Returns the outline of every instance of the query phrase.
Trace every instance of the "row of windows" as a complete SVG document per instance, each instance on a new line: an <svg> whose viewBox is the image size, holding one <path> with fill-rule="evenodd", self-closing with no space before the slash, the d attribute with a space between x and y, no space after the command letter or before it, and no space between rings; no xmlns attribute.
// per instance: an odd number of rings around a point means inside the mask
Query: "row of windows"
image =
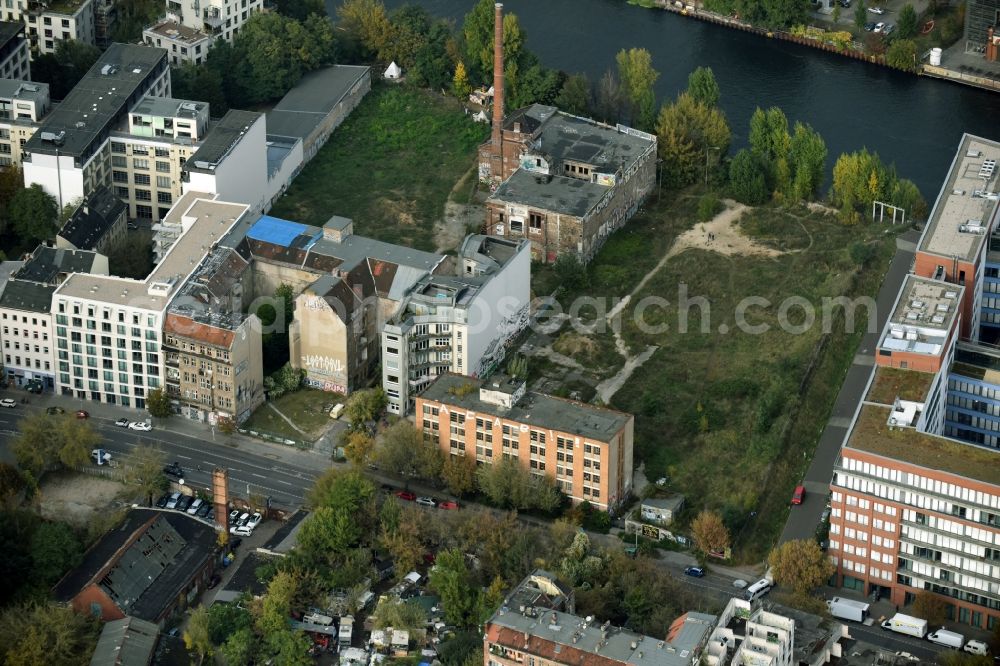
<svg viewBox="0 0 1000 666"><path fill-rule="evenodd" d="M34 353L43 353L47 355L49 352L49 346L42 347L36 344L34 347ZM21 350L21 344L16 341L13 344L13 348L16 352ZM31 345L24 343L24 352L32 352ZM4 349L11 349L11 344L9 340L4 340Z"/></svg>
<svg viewBox="0 0 1000 666"><path fill-rule="evenodd" d="M30 368L32 359L25 358L25 364L22 364L22 357L18 356L14 356L12 361L12 356L6 353L5 358L7 366ZM34 369L42 369L43 365L38 359L34 359ZM44 361L44 370L48 371L51 369L49 361Z"/></svg>
<svg viewBox="0 0 1000 666"><path fill-rule="evenodd" d="M982 506L1000 509L1000 496L986 493L937 479L933 479L919 474L901 471L897 469L884 467L860 460L848 457L843 457L842 466L846 469L855 471L919 489L954 498L966 502Z"/></svg>
<svg viewBox="0 0 1000 666"><path fill-rule="evenodd" d="M25 338L35 339L39 339L39 334L37 330L32 330L27 328L23 329L15 328L10 330L8 326L3 326L3 334L5 338L10 335L12 330L12 335L16 337L20 335L20 331L23 330L23 334ZM48 332L42 332L41 340L48 341Z"/></svg>

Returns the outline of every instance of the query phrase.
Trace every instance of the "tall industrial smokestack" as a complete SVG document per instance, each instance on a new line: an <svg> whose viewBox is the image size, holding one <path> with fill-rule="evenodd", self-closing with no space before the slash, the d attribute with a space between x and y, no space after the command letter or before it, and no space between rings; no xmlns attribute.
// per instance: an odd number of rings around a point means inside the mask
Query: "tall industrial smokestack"
<svg viewBox="0 0 1000 666"><path fill-rule="evenodd" d="M493 178L503 181L503 168L502 137L504 113L504 70L503 47L503 18L502 14L503 4L498 2L495 6L494 47L494 84L492 134L493 158L491 168Z"/></svg>

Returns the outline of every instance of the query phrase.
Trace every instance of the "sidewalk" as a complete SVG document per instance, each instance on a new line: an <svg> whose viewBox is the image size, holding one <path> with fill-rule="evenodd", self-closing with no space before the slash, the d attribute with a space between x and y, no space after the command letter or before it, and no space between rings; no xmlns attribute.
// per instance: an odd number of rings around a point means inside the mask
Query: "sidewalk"
<svg viewBox="0 0 1000 666"><path fill-rule="evenodd" d="M133 420L149 420L154 424L154 432L165 432L196 439L211 445L221 446L276 460L307 469L321 469L330 463L330 452L321 449L303 450L288 446L262 441L236 433L226 435L205 423L188 419L180 415L174 415L168 418L150 418L148 411L73 398L49 393L35 395L19 389L0 390L0 396L17 399L27 397L31 402L25 407L45 410L48 406L58 406L70 413L85 409L93 419L111 422L123 417Z"/></svg>

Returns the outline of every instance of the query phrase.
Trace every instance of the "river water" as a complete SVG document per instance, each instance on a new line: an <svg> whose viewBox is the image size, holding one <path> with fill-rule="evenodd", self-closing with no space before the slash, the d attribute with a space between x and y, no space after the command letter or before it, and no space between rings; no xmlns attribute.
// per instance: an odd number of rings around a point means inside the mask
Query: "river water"
<svg viewBox="0 0 1000 666"><path fill-rule="evenodd" d="M666 12L633 7L622 0L505 0L505 10L516 13L527 36L527 45L547 67L586 74L595 82L614 62L614 55L622 48L640 47L648 49L660 76L655 88L660 101L670 99L685 87L689 72L699 66L711 66L722 91L721 105L729 119L734 134L733 151L745 144L750 117L755 107L780 106L793 124L796 119L811 124L827 140L830 167L838 154L866 147L879 153L886 162L895 163L900 174L915 181L930 203L937 194L963 132L1000 140L1000 95L934 79L906 74L786 42L767 39ZM455 19L458 26L475 1L471 0L409 0L427 8L433 15ZM389 9L405 4L403 0L384 0ZM339 0L326 0L331 12Z"/></svg>

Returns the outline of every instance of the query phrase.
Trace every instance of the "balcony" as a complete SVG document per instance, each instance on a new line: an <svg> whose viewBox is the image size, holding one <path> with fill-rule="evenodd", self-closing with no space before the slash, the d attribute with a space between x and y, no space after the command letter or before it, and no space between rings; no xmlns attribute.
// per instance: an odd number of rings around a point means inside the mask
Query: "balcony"
<svg viewBox="0 0 1000 666"><path fill-rule="evenodd" d="M225 21L221 14L221 11L217 8L206 8L202 15L202 19L208 31L212 31L220 29Z"/></svg>

